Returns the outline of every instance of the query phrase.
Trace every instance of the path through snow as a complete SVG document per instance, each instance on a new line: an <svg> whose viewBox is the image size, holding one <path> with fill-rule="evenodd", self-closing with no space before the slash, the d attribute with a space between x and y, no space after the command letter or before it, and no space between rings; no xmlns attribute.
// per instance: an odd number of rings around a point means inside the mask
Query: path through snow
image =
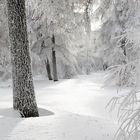
<svg viewBox="0 0 140 140"><path fill-rule="evenodd" d="M36 93L38 105L41 113L41 117L35 118L22 119L17 116L19 115L12 111L11 106L12 108L12 90L10 86L6 87L7 83L0 85L0 140L112 140L117 127L115 121L114 117L106 111L105 107L108 102L116 93L116 89L103 88L104 73L94 73L90 75L79 76L75 78L68 80L63 80L59 82L55 83L42 80L35 80Z"/></svg>

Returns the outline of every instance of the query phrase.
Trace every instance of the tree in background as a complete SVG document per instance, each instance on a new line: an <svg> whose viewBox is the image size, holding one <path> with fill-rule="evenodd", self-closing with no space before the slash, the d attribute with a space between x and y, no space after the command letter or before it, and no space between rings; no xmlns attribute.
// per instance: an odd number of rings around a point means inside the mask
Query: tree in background
<svg viewBox="0 0 140 140"><path fill-rule="evenodd" d="M52 57L53 71L53 79L54 81L58 81L57 68L56 56L55 45L55 36L53 34L52 39L53 46L52 49Z"/></svg>
<svg viewBox="0 0 140 140"><path fill-rule="evenodd" d="M49 81L50 80L53 80L51 72L51 68L50 63L47 57L47 60L44 60L44 64L45 63L48 76Z"/></svg>
<svg viewBox="0 0 140 140"><path fill-rule="evenodd" d="M88 0L86 1L85 2L85 8L84 12L85 26L85 30L87 38L86 40L87 50L87 68L86 73L89 74L90 70L89 63L88 65L89 61L88 58L89 60L89 53L91 45L91 13L92 9L91 11L92 4L92 0Z"/></svg>
<svg viewBox="0 0 140 140"><path fill-rule="evenodd" d="M33 81L32 76L31 66L31 62L29 50L29 45L27 32L26 17L25 4L25 0L7 0L8 17L9 29L9 33L11 48L11 55L12 67L13 87L13 106L15 110L19 110L22 117L35 117L39 116L38 110L35 97Z"/></svg>

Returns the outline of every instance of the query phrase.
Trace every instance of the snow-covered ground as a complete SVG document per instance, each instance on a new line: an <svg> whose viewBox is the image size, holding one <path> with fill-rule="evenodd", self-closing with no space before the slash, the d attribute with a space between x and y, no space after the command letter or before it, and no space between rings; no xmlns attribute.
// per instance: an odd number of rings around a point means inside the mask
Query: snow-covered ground
<svg viewBox="0 0 140 140"><path fill-rule="evenodd" d="M35 80L35 84L36 94L38 105L40 112L40 118L29 118L25 119L19 118L17 112L12 111L12 89L9 83L0 83L0 140L112 140L116 130L117 130L117 125L115 117L107 111L105 107L110 99L116 94L116 88L104 88L103 85L104 77L104 73L94 73L91 75L87 75L79 76L75 78L68 80L62 80L56 83L45 80Z"/></svg>

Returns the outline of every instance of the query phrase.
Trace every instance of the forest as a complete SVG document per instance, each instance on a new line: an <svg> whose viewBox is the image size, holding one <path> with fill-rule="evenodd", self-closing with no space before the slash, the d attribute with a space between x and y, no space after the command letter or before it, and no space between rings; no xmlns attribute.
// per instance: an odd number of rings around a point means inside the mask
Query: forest
<svg viewBox="0 0 140 140"><path fill-rule="evenodd" d="M0 140L140 140L140 58L140 41L139 37L140 33L140 0L0 0Z"/></svg>

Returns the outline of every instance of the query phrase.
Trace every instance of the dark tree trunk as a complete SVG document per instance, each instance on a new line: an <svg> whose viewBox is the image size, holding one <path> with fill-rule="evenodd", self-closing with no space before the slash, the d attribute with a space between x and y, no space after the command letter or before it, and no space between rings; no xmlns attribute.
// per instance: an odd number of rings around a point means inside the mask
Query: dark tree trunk
<svg viewBox="0 0 140 140"><path fill-rule="evenodd" d="M14 109L19 110L22 117L35 117L39 116L38 110L36 102L34 88L32 75L31 66L31 61L29 51L29 45L27 31L26 17L25 10L25 0L7 0L8 17L9 29L9 33L11 48L11 57L12 67L13 87L13 105Z"/></svg>
<svg viewBox="0 0 140 140"><path fill-rule="evenodd" d="M85 27L87 35L90 36L91 30L91 24L90 13L89 13L91 9L90 10L91 3L92 5L92 0L87 0L86 3L85 8L85 12L84 10L85 14Z"/></svg>
<svg viewBox="0 0 140 140"><path fill-rule="evenodd" d="M86 74L89 74L90 72L89 56L89 51L91 44L91 24L90 13L92 2L92 0L86 0L85 3L84 17L85 25L85 31L87 35L86 40L87 50L86 54L87 52L86 56L87 54L87 63L86 70Z"/></svg>
<svg viewBox="0 0 140 140"><path fill-rule="evenodd" d="M127 57L126 46L126 38L123 38L121 41L121 47L123 51L124 56ZM125 64L127 64L126 58L123 62Z"/></svg>
<svg viewBox="0 0 140 140"><path fill-rule="evenodd" d="M51 73L51 69L50 64L48 59L47 57L47 62L45 59L44 63L45 62L46 69L48 76L48 78L49 80L53 80L52 77Z"/></svg>
<svg viewBox="0 0 140 140"><path fill-rule="evenodd" d="M103 69L104 71L107 70L108 66L107 63L104 63L103 65Z"/></svg>
<svg viewBox="0 0 140 140"><path fill-rule="evenodd" d="M121 48L123 49L123 53L126 57L127 54L126 53L126 47L125 49L126 42L126 38L125 38L121 40Z"/></svg>
<svg viewBox="0 0 140 140"><path fill-rule="evenodd" d="M56 56L56 53L54 49L52 49L52 57L53 71L53 79L54 81L58 81L57 70Z"/></svg>
<svg viewBox="0 0 140 140"><path fill-rule="evenodd" d="M53 79L54 81L58 81L57 68L56 55L55 48L54 50L55 42L55 36L53 34L52 39L53 46L52 51L52 57L53 71Z"/></svg>

